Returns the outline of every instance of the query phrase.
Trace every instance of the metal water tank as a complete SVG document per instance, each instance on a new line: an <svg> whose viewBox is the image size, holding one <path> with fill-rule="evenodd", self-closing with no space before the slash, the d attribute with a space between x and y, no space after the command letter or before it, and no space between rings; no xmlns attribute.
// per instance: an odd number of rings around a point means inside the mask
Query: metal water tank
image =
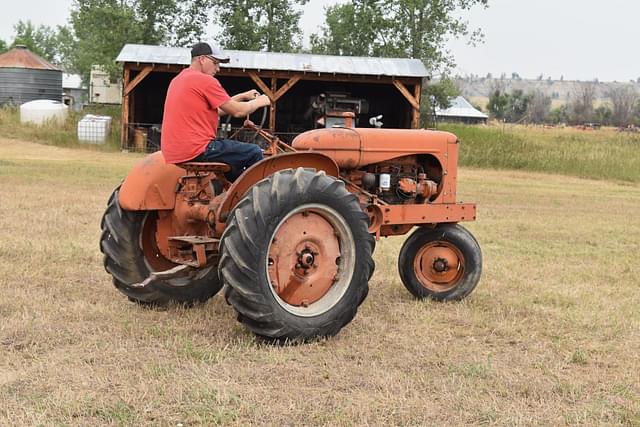
<svg viewBox="0 0 640 427"><path fill-rule="evenodd" d="M32 100L46 99L62 101L62 71L39 56L31 52L23 46L17 46L13 49L0 56L0 105L19 105Z"/></svg>

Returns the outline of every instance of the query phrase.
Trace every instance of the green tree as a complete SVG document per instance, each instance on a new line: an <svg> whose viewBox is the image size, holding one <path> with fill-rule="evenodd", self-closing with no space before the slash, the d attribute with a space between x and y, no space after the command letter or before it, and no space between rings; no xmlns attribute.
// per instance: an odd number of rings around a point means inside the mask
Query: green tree
<svg viewBox="0 0 640 427"><path fill-rule="evenodd" d="M450 108L452 99L460 95L460 91L453 80L447 76L443 76L437 83L430 84L426 86L423 96L435 103L436 106L442 109Z"/></svg>
<svg viewBox="0 0 640 427"><path fill-rule="evenodd" d="M171 26L178 7L175 0L138 0L130 5L135 11L136 21L140 32L139 37L145 44L150 44L154 45L167 43L170 37L171 31Z"/></svg>
<svg viewBox="0 0 640 427"><path fill-rule="evenodd" d="M312 51L320 53L368 56L391 56L420 58L431 71L445 71L453 66L454 62L445 45L450 38L467 37L472 44L482 39L480 30L471 30L467 21L457 15L462 11L468 10L476 6L487 6L487 0L353 0L348 4L326 8L326 23L319 34L314 35L311 40Z"/></svg>
<svg viewBox="0 0 640 427"><path fill-rule="evenodd" d="M208 23L208 14L212 6L212 0L74 0L69 20L71 28L67 31L60 34L60 49L63 53L64 62L87 79L93 65L100 66L109 72L113 78L120 76L120 66L114 62L125 43L135 43L157 45L167 45L188 46L201 38Z"/></svg>
<svg viewBox="0 0 640 427"><path fill-rule="evenodd" d="M35 27L29 20L25 21L20 20L14 27L15 36L11 46L12 48L18 45L24 45L26 48L50 62L56 63L58 58L58 36L56 31L48 26L42 25Z"/></svg>
<svg viewBox="0 0 640 427"><path fill-rule="evenodd" d="M602 125L611 125L614 117L614 113L610 107L606 105L602 105L594 110L594 118L596 122ZM619 123L615 123L613 124L620 125Z"/></svg>
<svg viewBox="0 0 640 427"><path fill-rule="evenodd" d="M526 114L530 122L538 124L544 123L549 113L552 101L551 102L551 97L547 96L540 90L536 90L529 94L529 101Z"/></svg>
<svg viewBox="0 0 640 427"><path fill-rule="evenodd" d="M449 108L451 105L451 100L460 95L460 90L455 84L455 82L447 76L442 76L439 81L426 85L422 93L421 114L421 121L428 126L434 126L433 122L436 108L445 109Z"/></svg>
<svg viewBox="0 0 640 427"><path fill-rule="evenodd" d="M169 44L173 46L189 46L201 40L209 21L209 15L212 5L212 0L183 0L176 3L176 7Z"/></svg>
<svg viewBox="0 0 640 427"><path fill-rule="evenodd" d="M569 120L569 108L567 105L563 105L556 108L550 110L547 116L547 122L554 124L558 124L567 123Z"/></svg>
<svg viewBox="0 0 640 427"><path fill-rule="evenodd" d="M143 32L136 19L136 10L129 4L120 0L75 0L71 10L70 21L76 42L75 49L70 60L77 71L87 80L93 65L99 65L115 77L119 76L121 70L115 62L115 59L125 43L143 43L142 34Z"/></svg>
<svg viewBox="0 0 640 427"><path fill-rule="evenodd" d="M7 51L8 49L7 43L4 40L0 39L0 54Z"/></svg>
<svg viewBox="0 0 640 427"><path fill-rule="evenodd" d="M508 97L508 102L505 111L505 118L507 122L516 123L522 121L527 115L528 110L532 95L525 95L523 91L518 89L513 91Z"/></svg>
<svg viewBox="0 0 640 427"><path fill-rule="evenodd" d="M216 13L215 21L221 29L217 36L219 43L228 49L261 50L273 52L292 52L300 49L302 33L299 22L302 11L298 7L304 5L309 0L212 0Z"/></svg>
<svg viewBox="0 0 640 427"><path fill-rule="evenodd" d="M595 99L596 83L588 82L584 82L575 88L573 94L571 101L571 108L570 121L575 124L582 124L587 122L591 122L594 118L594 109L593 104Z"/></svg>
<svg viewBox="0 0 640 427"><path fill-rule="evenodd" d="M261 45L260 36L258 32L257 16L254 16L253 1L247 0L214 0L214 5L217 11L215 21L222 29L217 36L219 43L229 49L252 50L260 50Z"/></svg>
<svg viewBox="0 0 640 427"><path fill-rule="evenodd" d="M477 5L486 6L488 0L385 0L384 5L391 13L390 28L391 42L407 56L421 59L429 69L434 70L448 69L456 64L445 46L448 39L454 37L469 37L470 43L476 43L483 37L479 30L470 30L467 21L456 15L461 11L469 10Z"/></svg>
<svg viewBox="0 0 640 427"><path fill-rule="evenodd" d="M311 34L310 39L312 53L355 56L386 56L386 38L389 31L389 25L382 11L381 2L376 0L353 0L349 3L326 7L325 14L325 22L320 34Z"/></svg>
<svg viewBox="0 0 640 427"><path fill-rule="evenodd" d="M639 97L633 85L625 85L621 86L616 86L608 90L606 94L612 104L610 122L617 126L625 126L631 123L634 109ZM597 120L600 122L605 123L601 120Z"/></svg>
<svg viewBox="0 0 640 427"><path fill-rule="evenodd" d="M509 103L509 95L499 88L496 88L490 95L488 103L487 108L490 114L495 118L501 120L505 118L507 106Z"/></svg>

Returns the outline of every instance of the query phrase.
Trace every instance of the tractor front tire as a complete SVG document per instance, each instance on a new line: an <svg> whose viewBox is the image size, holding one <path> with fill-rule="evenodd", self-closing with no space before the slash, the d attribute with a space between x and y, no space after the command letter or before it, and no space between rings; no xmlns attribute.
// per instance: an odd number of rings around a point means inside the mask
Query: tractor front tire
<svg viewBox="0 0 640 427"><path fill-rule="evenodd" d="M373 238L368 231L368 217L363 212L356 197L347 191L342 181L311 169L298 168L279 171L257 183L238 204L228 219L225 231L221 239L219 271L226 288L226 299L237 311L239 321L260 337L275 343L302 342L335 335L352 320L368 292L368 281L374 269L372 256Z"/></svg>
<svg viewBox="0 0 640 427"><path fill-rule="evenodd" d="M126 211L121 208L118 201L119 187L111 195L101 222L100 250L104 255L104 267L112 277L115 287L132 301L148 306L161 306L173 302L188 305L198 302L204 302L216 294L222 287L215 266L204 268L188 277L153 281L143 288L131 286L145 280L151 272L167 270L177 265L164 258L157 249L155 242L155 223L157 216L156 211Z"/></svg>
<svg viewBox="0 0 640 427"><path fill-rule="evenodd" d="M478 284L482 269L482 255L478 242L468 230L457 224L445 224L432 228L420 227L412 233L402 246L398 261L400 277L407 290L418 299L430 298L439 301L461 300L470 294Z"/></svg>

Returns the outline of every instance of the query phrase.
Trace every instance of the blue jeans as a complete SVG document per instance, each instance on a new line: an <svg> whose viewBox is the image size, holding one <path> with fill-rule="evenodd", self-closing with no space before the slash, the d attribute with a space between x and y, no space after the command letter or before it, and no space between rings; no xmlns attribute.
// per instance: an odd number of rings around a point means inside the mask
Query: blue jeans
<svg viewBox="0 0 640 427"><path fill-rule="evenodd" d="M244 143L239 141L228 139L215 139L210 142L205 149L205 151L190 161L201 162L221 162L231 165L231 171L224 175L228 180L233 182L243 173L246 168L263 159L262 149L258 145L250 143Z"/></svg>

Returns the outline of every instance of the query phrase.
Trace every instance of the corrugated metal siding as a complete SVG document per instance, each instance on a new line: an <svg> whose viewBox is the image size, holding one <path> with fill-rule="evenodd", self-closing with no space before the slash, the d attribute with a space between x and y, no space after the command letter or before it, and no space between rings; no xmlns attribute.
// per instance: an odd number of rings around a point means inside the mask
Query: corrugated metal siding
<svg viewBox="0 0 640 427"><path fill-rule="evenodd" d="M353 57L286 53L259 52L227 50L232 62L228 64L221 64L223 68L227 67L239 69L285 71L293 71L315 73L364 75L404 77L425 77L430 76L423 63L419 59L396 58ZM163 64L189 65L191 60L189 48L182 48L126 44L115 61L122 62Z"/></svg>
<svg viewBox="0 0 640 427"><path fill-rule="evenodd" d="M60 101L62 100L62 72L54 70L38 70L22 68L0 68L0 105L9 104L21 104L32 100L45 99Z"/></svg>

